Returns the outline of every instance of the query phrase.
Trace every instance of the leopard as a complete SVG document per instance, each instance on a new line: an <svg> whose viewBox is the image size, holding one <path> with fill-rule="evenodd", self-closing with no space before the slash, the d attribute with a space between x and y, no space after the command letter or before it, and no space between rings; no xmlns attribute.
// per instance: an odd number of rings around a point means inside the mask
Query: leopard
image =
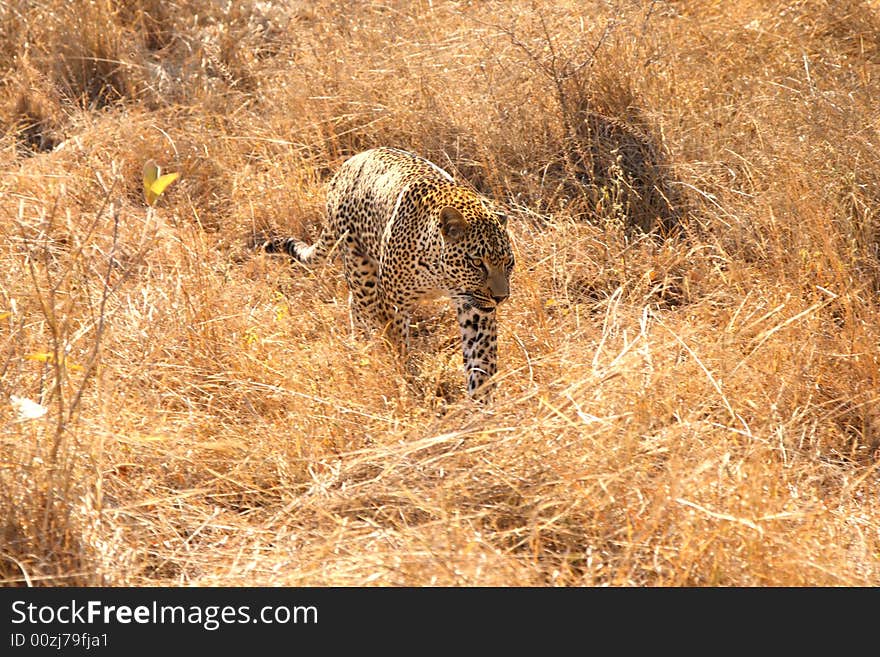
<svg viewBox="0 0 880 657"><path fill-rule="evenodd" d="M261 242L264 252L284 254L310 268L332 257L341 257L352 317L360 326L380 329L403 356L411 350L411 325L414 308L424 299L449 297L457 317L468 397L481 401L491 400L496 386L498 333L496 316L499 306L510 297L510 281L515 263L506 213L499 204L420 155L394 147L378 147L356 153L344 161L327 185L325 218L318 237L311 245L295 237L275 236Z"/></svg>

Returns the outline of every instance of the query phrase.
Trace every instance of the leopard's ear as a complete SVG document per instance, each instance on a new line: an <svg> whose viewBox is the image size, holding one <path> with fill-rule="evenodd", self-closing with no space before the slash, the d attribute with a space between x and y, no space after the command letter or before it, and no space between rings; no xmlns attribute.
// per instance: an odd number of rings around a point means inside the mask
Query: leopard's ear
<svg viewBox="0 0 880 657"><path fill-rule="evenodd" d="M466 232L468 225L467 221L459 210L451 206L446 206L441 209L439 217L441 233L444 239L450 243L454 243L463 238Z"/></svg>

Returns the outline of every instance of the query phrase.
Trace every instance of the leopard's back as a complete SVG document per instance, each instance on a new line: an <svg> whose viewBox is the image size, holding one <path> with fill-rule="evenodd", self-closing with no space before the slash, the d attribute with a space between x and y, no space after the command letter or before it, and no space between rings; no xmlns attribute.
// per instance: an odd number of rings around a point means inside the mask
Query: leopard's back
<svg viewBox="0 0 880 657"><path fill-rule="evenodd" d="M338 235L347 230L358 239L364 249L372 256L378 256L381 238L403 192L415 183L424 182L453 182L452 176L426 159L406 151L387 147L380 147L361 152L348 159L330 181L327 196L328 221Z"/></svg>

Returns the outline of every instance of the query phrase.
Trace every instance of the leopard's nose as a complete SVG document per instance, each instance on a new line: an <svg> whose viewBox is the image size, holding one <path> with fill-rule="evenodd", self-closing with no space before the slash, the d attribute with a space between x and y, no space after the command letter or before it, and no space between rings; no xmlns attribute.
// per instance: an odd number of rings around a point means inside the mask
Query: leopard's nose
<svg viewBox="0 0 880 657"><path fill-rule="evenodd" d="M498 305L508 298L510 290L508 280L502 273L493 271L488 274L485 290Z"/></svg>

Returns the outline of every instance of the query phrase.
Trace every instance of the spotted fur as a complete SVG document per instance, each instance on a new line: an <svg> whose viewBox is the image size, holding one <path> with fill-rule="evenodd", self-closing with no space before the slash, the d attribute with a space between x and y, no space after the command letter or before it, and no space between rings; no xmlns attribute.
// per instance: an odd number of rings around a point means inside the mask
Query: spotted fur
<svg viewBox="0 0 880 657"><path fill-rule="evenodd" d="M420 300L438 293L449 295L454 305L459 325L469 395L485 398L493 387L489 380L497 371L496 307L509 296L509 280L514 263L504 215L493 210L489 201L453 180L452 176L429 161L411 153L391 148L378 148L359 153L346 161L330 182L327 197L327 221L316 243L308 245L292 237L266 241L262 247L269 252L282 252L307 265L318 263L337 249L341 255L356 320L384 328L389 338L403 350L408 350L411 311Z"/></svg>

